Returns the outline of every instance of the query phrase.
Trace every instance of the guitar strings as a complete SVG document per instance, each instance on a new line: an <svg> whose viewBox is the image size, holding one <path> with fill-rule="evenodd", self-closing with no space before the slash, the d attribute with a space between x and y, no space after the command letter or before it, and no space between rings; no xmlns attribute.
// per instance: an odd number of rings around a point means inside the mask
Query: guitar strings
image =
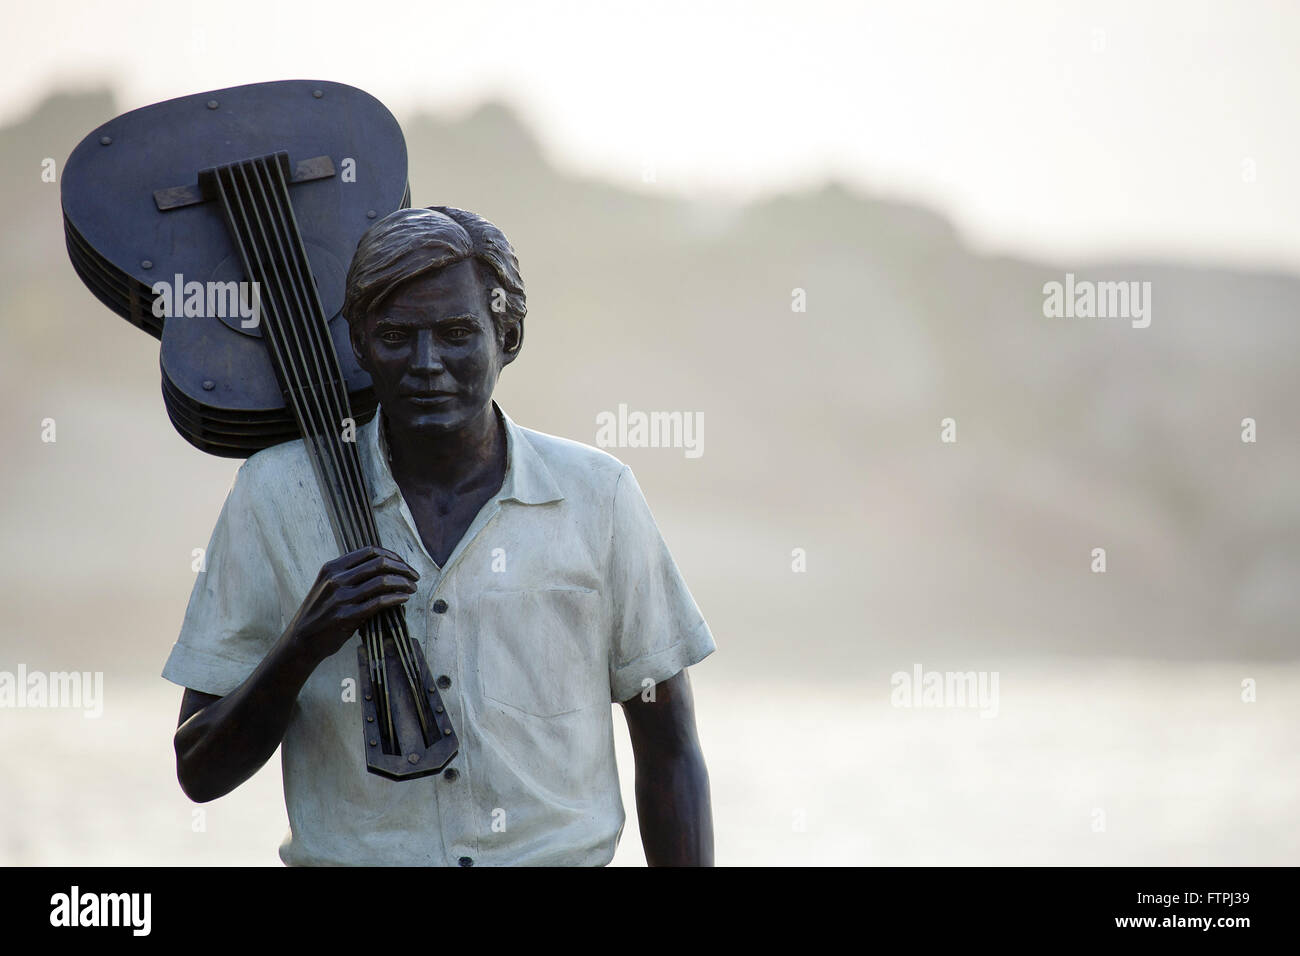
<svg viewBox="0 0 1300 956"><path fill-rule="evenodd" d="M325 431L319 414L313 415L306 410L301 398L313 399L313 412L320 413L318 391L304 382L306 370L287 360L286 343L281 336L283 319L279 294L284 285L272 258L268 268L264 266L262 251L257 248L252 226L252 217L244 202L246 191L251 206L251 189L239 190L235 170L246 180L248 175L244 169L236 167L228 171L230 191L238 205L239 213L233 231L239 240L248 275L260 275L267 286L267 309L269 321L264 324L264 332L278 366L286 378L287 396L300 425L319 482L327 494L334 518L345 548L353 550L361 546L363 538L355 512L339 503L339 461L334 449L324 436ZM372 657L372 685L381 697L386 718L384 730L392 731L391 706ZM246 244L257 256L255 271ZM223 204L233 212L229 197L223 195ZM369 650L375 650L372 632Z"/></svg>
<svg viewBox="0 0 1300 956"><path fill-rule="evenodd" d="M288 309L284 325L292 335L297 346L294 355L298 365L290 370L299 381L310 376L304 354L311 354L316 361L316 386L304 390L318 414L311 424L311 439L314 445L324 447L328 451L333 480L328 485L336 510L349 519L355 530L345 546L350 550L363 546L367 530L372 530L374 524L358 520L364 513L347 482L340 481L343 464L349 458L324 436L326 430L332 431L328 424L331 417L337 417L342 428L342 416L332 416L321 409L323 399L333 398L333 381L320 367L320 343L313 343L312 349L304 350L301 342L299 324L292 321L294 315L307 316L309 307L302 293L303 280L296 274L292 286L298 309ZM364 639L367 645L373 688L383 704L382 712L385 716L386 746L390 747L394 737L391 708L386 681L383 642L375 627L368 621L364 627ZM270 206L261 176L255 179L263 209ZM298 265L286 252L278 234L279 260L293 266ZM261 175L266 171L261 161L255 161L252 168ZM347 499L346 508L337 504L340 488ZM308 321L305 325L310 328L316 324ZM303 432L310 430L304 421ZM337 356L331 355L336 366ZM365 524L371 524L371 528L363 528ZM277 269L276 278L281 278Z"/></svg>
<svg viewBox="0 0 1300 956"><path fill-rule="evenodd" d="M297 273L299 291L306 289L315 313L304 307L301 316L318 315L322 321L306 323L306 334L314 340L308 352L316 362L319 372L321 356L327 356L330 369L337 369L339 365L332 338L326 332L324 312L315 283L307 280L310 270L292 206L288 199L288 186L281 166L268 158L264 158L257 163L272 186L269 190L283 228L283 234L292 240L297 254L290 260ZM429 727L426 720L427 702L417 688L421 679L406 629L404 613L384 613L390 631L397 622L394 645L417 702L417 713L428 744ZM354 443L350 443L343 457L351 490L359 501L366 501L365 485ZM345 420L351 418L350 403L345 389L338 378L332 378L325 395L334 401L333 412L339 429ZM372 510L367 506L357 506L374 542L380 541Z"/></svg>
<svg viewBox="0 0 1300 956"><path fill-rule="evenodd" d="M307 352L313 359L322 378L326 378L330 386L325 389L325 395L334 401L333 413L337 428L342 428L345 419L351 419L350 403L340 376L326 377L320 366L323 357L327 360L329 369L339 369L339 363L332 338L327 334L323 308L314 282L308 281L310 269L292 206L288 199L288 185L283 176L283 168L269 157L256 161L268 182L275 210L279 214L282 234L288 238L295 254L288 259L296 273L298 293L305 289L315 310L306 307L298 314L290 313L290 318L299 317L298 325L305 324L306 335L314 340ZM403 614L396 609L385 609L381 621L381 629L386 623L402 666L416 704L416 712L427 744L431 744L427 711L428 703L419 689L421 677ZM347 442L342 455L351 492L355 497L357 511L368 529L371 541L379 545L380 539L373 513L369 506L359 460L354 442ZM320 321L306 322L306 317L315 314Z"/></svg>
<svg viewBox="0 0 1300 956"><path fill-rule="evenodd" d="M367 543L380 543L373 512L369 509L354 442L342 442L331 423L331 412L341 428L350 415L350 402L340 377L326 375L320 362L332 360L329 367L339 368L332 340L320 334L326 326L317 288L305 278L310 272L281 167L270 158L227 167L217 172L218 194L247 274L270 279L267 302L273 320L263 327L270 347L286 379L287 396L305 438L313 464L345 546L353 550ZM420 676L401 607L388 609L365 624L365 638L375 694L381 698L390 752L397 752L392 722L392 705L383 664L385 637L392 640L412 693L426 745L431 744L427 714L428 701L421 692ZM277 221L269 228L262 218L263 210ZM288 282L280 272L280 262L293 274ZM287 308L290 289L299 309ZM317 374L313 382L307 356L311 356ZM253 183L262 200L260 207L253 197ZM274 236L279 255L275 256L269 236ZM311 323L312 305L319 321ZM248 165L258 174L250 180ZM286 332L294 339L291 349Z"/></svg>

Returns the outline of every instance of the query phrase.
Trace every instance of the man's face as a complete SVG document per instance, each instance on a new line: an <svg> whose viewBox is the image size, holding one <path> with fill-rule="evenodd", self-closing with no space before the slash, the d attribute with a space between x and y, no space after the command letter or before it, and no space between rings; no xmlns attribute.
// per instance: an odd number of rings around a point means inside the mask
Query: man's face
<svg viewBox="0 0 1300 956"><path fill-rule="evenodd" d="M489 405L500 370L515 356L504 354L498 344L488 302L488 293L472 260L466 260L403 283L365 319L363 330L353 330L352 343L361 367L369 373L386 417L401 430L450 432L461 429L480 416Z"/></svg>

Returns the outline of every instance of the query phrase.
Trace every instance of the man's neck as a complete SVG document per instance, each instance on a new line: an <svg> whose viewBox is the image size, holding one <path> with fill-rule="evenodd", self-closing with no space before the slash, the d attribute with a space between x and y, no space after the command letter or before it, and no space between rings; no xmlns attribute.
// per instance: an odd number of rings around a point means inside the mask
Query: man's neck
<svg viewBox="0 0 1300 956"><path fill-rule="evenodd" d="M450 432L404 431L381 414L380 428L385 428L393 477L400 487L424 490L439 490L450 493L466 493L494 480L498 487L505 472L506 440L503 424L499 420L493 403L489 402L482 413L462 429Z"/></svg>

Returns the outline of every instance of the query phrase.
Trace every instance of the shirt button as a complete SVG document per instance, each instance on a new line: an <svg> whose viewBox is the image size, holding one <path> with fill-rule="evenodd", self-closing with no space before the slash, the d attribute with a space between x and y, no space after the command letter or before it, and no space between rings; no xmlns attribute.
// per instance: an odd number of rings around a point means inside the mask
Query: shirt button
<svg viewBox="0 0 1300 956"><path fill-rule="evenodd" d="M435 613L441 614L446 612L449 606L447 602L442 599L438 599L433 603L432 608Z"/></svg>
<svg viewBox="0 0 1300 956"><path fill-rule="evenodd" d="M450 782L453 782L458 779L459 773L455 768L448 768L443 773L444 779Z"/></svg>
<svg viewBox="0 0 1300 956"><path fill-rule="evenodd" d="M442 675L437 678L437 684L440 689L447 690L451 685L451 679L446 675Z"/></svg>
<svg viewBox="0 0 1300 956"><path fill-rule="evenodd" d="M467 856L463 856L459 858L459 865L463 867L469 867L473 866L473 859Z"/></svg>

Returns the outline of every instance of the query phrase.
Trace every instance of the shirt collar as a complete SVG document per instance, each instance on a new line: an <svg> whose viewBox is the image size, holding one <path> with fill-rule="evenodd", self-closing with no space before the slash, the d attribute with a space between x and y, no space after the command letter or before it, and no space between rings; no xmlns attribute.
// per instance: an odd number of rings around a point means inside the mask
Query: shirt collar
<svg viewBox="0 0 1300 956"><path fill-rule="evenodd" d="M496 497L500 500L512 500L527 505L543 504L560 500L564 498L550 471L522 430L500 408L494 400L491 405L504 424L507 444L506 470L502 486ZM378 406L374 417L359 430L359 443L373 504L376 508L400 492L391 471L386 438L380 425L382 408Z"/></svg>

